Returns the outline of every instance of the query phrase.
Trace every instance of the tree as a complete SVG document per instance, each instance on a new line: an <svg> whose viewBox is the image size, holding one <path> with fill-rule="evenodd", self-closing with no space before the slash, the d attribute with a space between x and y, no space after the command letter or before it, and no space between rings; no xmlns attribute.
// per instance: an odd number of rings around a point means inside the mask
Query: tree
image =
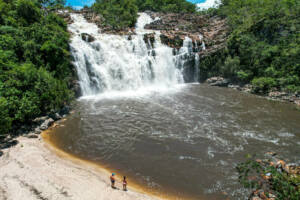
<svg viewBox="0 0 300 200"><path fill-rule="evenodd" d="M38 21L40 19L41 15L41 14L40 10L36 1L28 0L18 0L16 4L16 7L17 13L20 18L25 20L24 24L31 24Z"/></svg>
<svg viewBox="0 0 300 200"><path fill-rule="evenodd" d="M110 26L117 30L123 29L128 27L132 27L135 25L137 18L137 13L138 9L135 3L135 0L96 0L95 4L93 6L94 10L105 18L105 23Z"/></svg>
<svg viewBox="0 0 300 200"><path fill-rule="evenodd" d="M44 10L40 3L46 3L50 1L20 0L0 0L0 99L0 134L3 135L7 134L15 128L25 123L30 123L32 119L40 115L44 115L52 111L57 111L70 102L73 96L72 92L68 87L68 82L72 77L72 72L69 48L69 35L67 31L67 26L63 19L55 14ZM54 2L59 3L59 1Z"/></svg>
<svg viewBox="0 0 300 200"><path fill-rule="evenodd" d="M300 37L299 33L300 27L299 15L300 11L300 2L295 0L245 0L241 1L237 0L222 0L222 3L215 13L222 17L226 17L229 25L230 32L228 37L226 49L219 58L214 59L214 62L206 62L207 58L200 61L206 63L210 66L199 64L200 68L205 69L207 74L223 75L235 81L240 81L254 84L255 88L254 92L267 93L270 89L275 88L279 90L286 90L290 92L300 92ZM207 69L215 70L213 72ZM239 59L237 63L236 57Z"/></svg>
<svg viewBox="0 0 300 200"><path fill-rule="evenodd" d="M8 103L6 98L0 97L0 136L5 134L6 132L7 134L11 127L11 125L12 120L9 116L8 107ZM4 84L0 82L0 86L1 88L1 84Z"/></svg>

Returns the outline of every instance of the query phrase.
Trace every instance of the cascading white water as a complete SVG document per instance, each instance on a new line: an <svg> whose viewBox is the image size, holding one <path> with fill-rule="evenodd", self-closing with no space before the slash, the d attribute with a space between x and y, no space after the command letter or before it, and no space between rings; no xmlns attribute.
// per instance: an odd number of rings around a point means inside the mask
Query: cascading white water
<svg viewBox="0 0 300 200"><path fill-rule="evenodd" d="M199 63L200 59L198 53L195 53L200 50L199 49L198 46L197 41L193 42L192 39L186 36L183 42L183 45L176 54L175 58L176 66L183 71L184 71L185 68L190 68L193 66L194 66L193 77L188 77L189 80L187 81L192 82L198 82L199 78ZM196 52L194 52L194 48L195 50ZM192 61L192 65L191 67L191 63Z"/></svg>
<svg viewBox="0 0 300 200"><path fill-rule="evenodd" d="M144 40L144 34L150 32L143 27L152 22L151 17L144 13L141 13L136 26L136 34L129 41L128 36L121 36L104 34L100 34L99 28L94 24L87 22L82 15L76 14L71 15L74 22L69 26L69 30L74 34L71 43L72 54L74 58L74 64L77 70L82 92L84 96L114 91L130 91L139 89L152 87L157 88L166 88L183 82L183 76L181 70L176 67L176 59L173 55L173 50L160 42L159 32L155 32L156 36L153 49L146 44ZM86 33L94 37L96 40L90 43L81 39L81 33Z"/></svg>

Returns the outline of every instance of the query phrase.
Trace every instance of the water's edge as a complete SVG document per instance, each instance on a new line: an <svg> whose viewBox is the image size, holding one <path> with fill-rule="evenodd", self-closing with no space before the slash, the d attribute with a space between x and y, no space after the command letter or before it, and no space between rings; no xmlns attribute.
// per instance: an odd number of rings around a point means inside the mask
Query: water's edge
<svg viewBox="0 0 300 200"><path fill-rule="evenodd" d="M113 171L116 172L117 180L121 180L121 176L117 175L122 173L117 173L115 169L107 168L102 165L98 162L95 162L82 158L81 157L67 152L62 149L59 148L56 144L51 141L51 135L55 130L57 124L51 127L47 130L41 133L41 136L46 145L45 146L53 153L59 157L81 166L86 166L91 167L96 171L94 172L102 173L106 175L108 180L112 170ZM152 199L166 199L164 200L173 199L183 199L169 194L167 195L164 194L154 190L150 190L149 188L143 187L139 184L135 182L136 181L129 178L131 177L127 177L128 181L128 186L129 190L139 193L144 194L148 196ZM61 122L67 119L62 119L60 122ZM188 199L190 198L186 198L184 199Z"/></svg>

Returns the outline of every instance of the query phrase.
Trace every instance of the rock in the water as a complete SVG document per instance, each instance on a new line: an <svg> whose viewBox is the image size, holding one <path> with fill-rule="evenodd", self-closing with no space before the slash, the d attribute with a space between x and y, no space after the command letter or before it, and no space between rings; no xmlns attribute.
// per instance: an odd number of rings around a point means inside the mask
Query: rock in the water
<svg viewBox="0 0 300 200"><path fill-rule="evenodd" d="M0 151L0 157L4 154L2 153L4 152Z"/></svg>
<svg viewBox="0 0 300 200"><path fill-rule="evenodd" d="M45 130L49 128L49 126L51 126L54 122L55 121L51 118L50 118L44 122L40 127L41 130Z"/></svg>
<svg viewBox="0 0 300 200"><path fill-rule="evenodd" d="M300 106L300 100L296 100L295 103L296 105Z"/></svg>
<svg viewBox="0 0 300 200"><path fill-rule="evenodd" d="M38 127L34 129L34 134L40 134L42 132L40 128Z"/></svg>
<svg viewBox="0 0 300 200"><path fill-rule="evenodd" d="M230 84L229 83L228 88L231 88L235 90L240 90L238 91L242 90L240 86L238 85Z"/></svg>
<svg viewBox="0 0 300 200"><path fill-rule="evenodd" d="M48 116L56 121L62 119L61 115L58 113L54 113L52 114L51 114Z"/></svg>
<svg viewBox="0 0 300 200"><path fill-rule="evenodd" d="M70 107L68 106L64 106L61 110L59 114L64 117L64 115L71 113L70 112Z"/></svg>
<svg viewBox="0 0 300 200"><path fill-rule="evenodd" d="M91 42L95 41L95 38L91 35L87 33L81 33L81 36L82 40L86 41L87 42Z"/></svg>
<svg viewBox="0 0 300 200"><path fill-rule="evenodd" d="M206 81L209 85L214 86L225 87L229 85L230 84L229 80L222 77L213 77L206 80Z"/></svg>
<svg viewBox="0 0 300 200"><path fill-rule="evenodd" d="M48 116L42 116L44 117L40 117L33 120L34 123L41 124L48 119Z"/></svg>
<svg viewBox="0 0 300 200"><path fill-rule="evenodd" d="M273 91L275 92L269 92L268 96L271 97L278 98L282 97L287 96L287 93L285 92Z"/></svg>

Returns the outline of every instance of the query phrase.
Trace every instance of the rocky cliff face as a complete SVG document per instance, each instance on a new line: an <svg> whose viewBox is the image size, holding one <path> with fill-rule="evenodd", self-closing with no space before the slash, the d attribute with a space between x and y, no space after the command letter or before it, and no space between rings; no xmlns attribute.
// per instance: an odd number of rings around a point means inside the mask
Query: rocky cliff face
<svg viewBox="0 0 300 200"><path fill-rule="evenodd" d="M161 13L147 12L153 18L159 19L148 25L147 24L145 28L153 30L157 30L161 31L161 41L165 44L173 48L179 49L182 45L186 36L192 39L194 46L194 51L199 53L200 57L208 55L224 47L227 38L228 32L228 27L226 24L226 20L218 17L209 17L209 16L193 14Z"/></svg>
<svg viewBox="0 0 300 200"><path fill-rule="evenodd" d="M157 19L153 23L146 25L145 29L157 30L161 31L161 42L175 49L180 49L186 36L192 39L194 46L193 45L194 52L198 52L200 57L206 56L217 51L225 46L225 44L228 34L228 27L226 24L226 20L218 17L211 17L207 15L188 14L166 13L147 12L153 19ZM83 14L86 19L90 22L97 24L100 29L102 33L114 34L123 35L131 35L135 34L135 28L128 28L124 30L114 30L110 27L104 24L104 20L101 16L94 13L87 9L84 9L76 12ZM151 43L153 43L155 39L154 34L145 34L145 40L150 40Z"/></svg>

